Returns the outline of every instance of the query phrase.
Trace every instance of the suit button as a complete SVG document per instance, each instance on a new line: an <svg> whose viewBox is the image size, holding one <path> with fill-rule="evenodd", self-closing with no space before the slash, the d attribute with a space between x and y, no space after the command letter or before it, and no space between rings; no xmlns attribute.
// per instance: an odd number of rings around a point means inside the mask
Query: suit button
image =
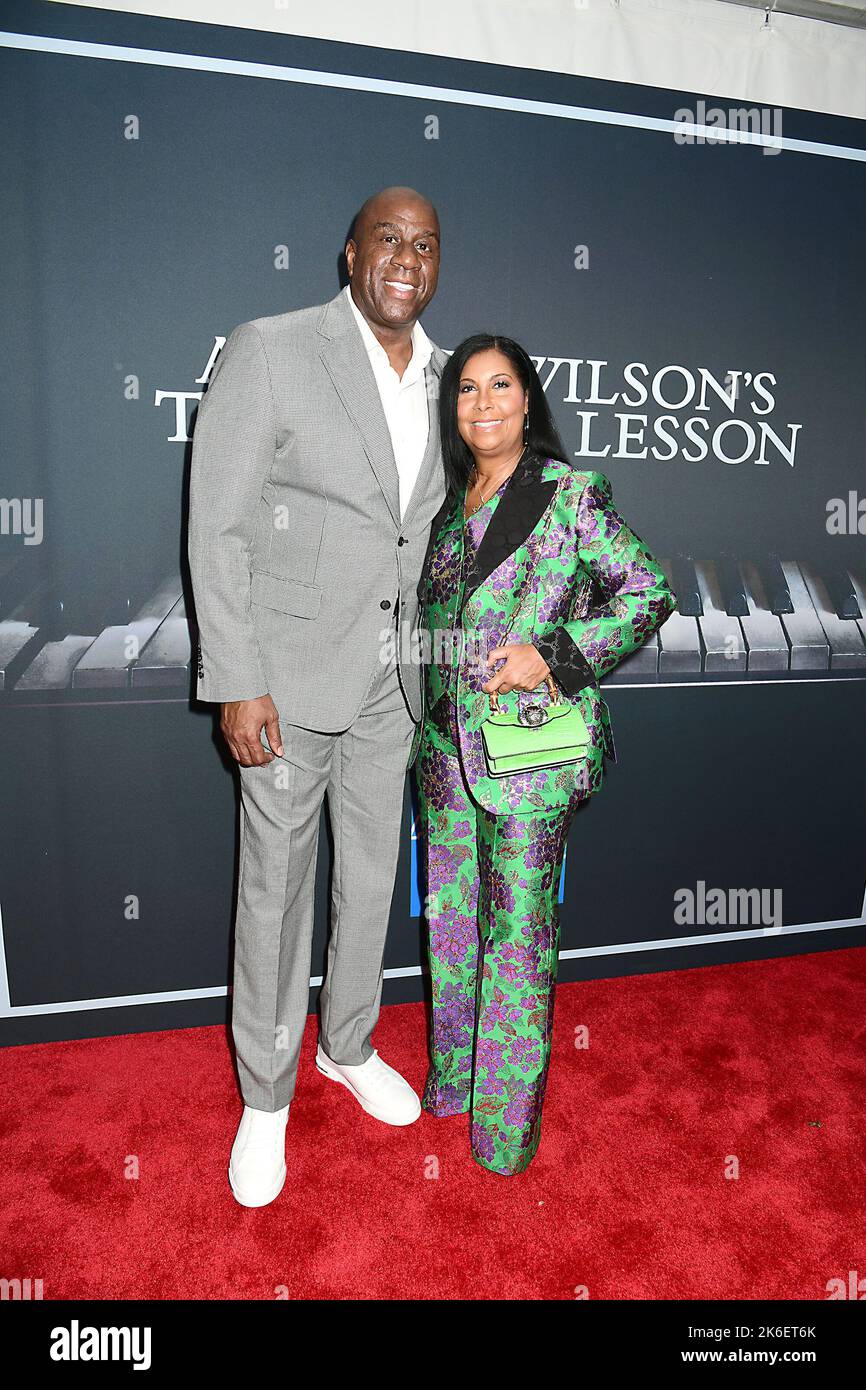
<svg viewBox="0 0 866 1390"><path fill-rule="evenodd" d="M398 538L398 546L402 547L403 545L407 543L406 538L402 536Z"/></svg>
<svg viewBox="0 0 866 1390"><path fill-rule="evenodd" d="M383 599L380 603L380 608L384 610L390 609L391 605L391 601Z"/></svg>

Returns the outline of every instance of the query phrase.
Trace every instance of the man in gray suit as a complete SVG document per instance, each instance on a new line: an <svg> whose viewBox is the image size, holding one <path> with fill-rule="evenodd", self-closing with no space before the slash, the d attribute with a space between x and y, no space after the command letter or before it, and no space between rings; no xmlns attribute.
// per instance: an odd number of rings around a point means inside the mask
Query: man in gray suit
<svg viewBox="0 0 866 1390"><path fill-rule="evenodd" d="M275 1199L285 1182L285 1131L308 1006L319 817L326 791L335 847L331 928L316 1064L324 1075L345 1087L366 1112L388 1124L409 1124L421 1113L418 1098L406 1081L379 1057L370 1040L380 1008L384 947L397 863L406 770L414 756L422 710L417 588L431 524L446 492L437 427L439 378L447 356L429 340L417 320L436 290L440 258L439 222L432 204L412 189L396 186L369 198L356 217L346 248L349 285L324 305L244 322L230 332L198 411L192 455L189 555L200 641L197 695L222 706L221 730L241 772L241 838L232 1022L244 1107L228 1170L232 1192L242 1205L262 1206Z"/></svg>

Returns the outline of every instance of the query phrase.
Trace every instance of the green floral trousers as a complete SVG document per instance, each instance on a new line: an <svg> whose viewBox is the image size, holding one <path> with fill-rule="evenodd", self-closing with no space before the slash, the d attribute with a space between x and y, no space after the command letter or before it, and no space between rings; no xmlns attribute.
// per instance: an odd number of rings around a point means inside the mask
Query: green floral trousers
<svg viewBox="0 0 866 1390"><path fill-rule="evenodd" d="M574 810L495 816L473 801L464 780L456 746L441 729L426 720L417 762L424 861L426 865L429 956L432 981L430 1067L421 1104L436 1117L471 1113L471 1155L485 1168L504 1175L518 1174L531 1162L540 1141L542 1107L548 1073L559 944L558 888L566 839Z"/></svg>

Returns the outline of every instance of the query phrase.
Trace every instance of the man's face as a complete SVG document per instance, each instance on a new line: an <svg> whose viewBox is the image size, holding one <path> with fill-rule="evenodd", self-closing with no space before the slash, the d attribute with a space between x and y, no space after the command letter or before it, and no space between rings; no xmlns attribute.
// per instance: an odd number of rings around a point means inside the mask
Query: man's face
<svg viewBox="0 0 866 1390"><path fill-rule="evenodd" d="M384 327L411 326L432 298L437 286L440 254L438 220L427 202L406 197L381 199L372 204L355 230L355 239L347 242L346 255L353 296L369 321Z"/></svg>

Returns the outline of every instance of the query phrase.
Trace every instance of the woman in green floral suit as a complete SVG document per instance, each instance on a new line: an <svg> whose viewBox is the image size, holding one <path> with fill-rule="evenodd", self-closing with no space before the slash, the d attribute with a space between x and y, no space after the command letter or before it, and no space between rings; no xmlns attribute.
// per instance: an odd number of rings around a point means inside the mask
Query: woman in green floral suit
<svg viewBox="0 0 866 1390"><path fill-rule="evenodd" d="M576 470L567 460L536 371L525 350L508 338L477 334L458 345L443 372L439 415L448 493L433 526L419 590L425 639L425 716L415 744L427 883L427 912L433 996L429 1070L422 1105L437 1117L470 1112L472 1157L494 1173L515 1174L526 1168L538 1147L549 1059L559 943L558 886L566 839L575 808L601 786L604 758L616 756L599 680L652 635L675 608L675 599L656 560L612 505L610 481L600 472ZM580 708L590 736L586 757L568 765L502 777L489 774L480 727L495 701L548 705L552 690Z"/></svg>

